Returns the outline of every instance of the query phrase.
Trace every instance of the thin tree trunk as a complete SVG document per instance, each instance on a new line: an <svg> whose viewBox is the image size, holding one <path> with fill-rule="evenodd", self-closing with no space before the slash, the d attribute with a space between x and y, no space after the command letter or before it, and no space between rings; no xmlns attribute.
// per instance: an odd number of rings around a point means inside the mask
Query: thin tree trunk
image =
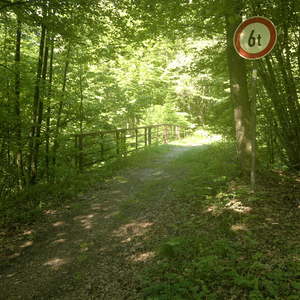
<svg viewBox="0 0 300 300"><path fill-rule="evenodd" d="M3 148L3 153L5 153L5 158L4 161L1 155L1 162L6 161L6 168L8 169L10 168L11 152L11 140L10 135L11 129L11 125L6 122L5 123L2 121L4 124L0 127L2 132L3 138L3 145L6 145L4 150ZM9 41L10 37L8 29L9 28L9 24L8 17L6 13L4 13L4 26L3 49L3 59L4 63L3 66L6 70L10 70L8 67L8 56L10 52L9 51ZM1 83L5 86L5 92L3 93L5 96L3 101L9 115L10 113L10 88L11 90L10 84L9 77L5 77L5 82Z"/></svg>
<svg viewBox="0 0 300 300"><path fill-rule="evenodd" d="M39 55L37 67L36 81L35 86L33 106L33 115L32 119L33 123L32 126L30 139L29 144L29 184L36 184L37 172L38 157L37 136L40 116L39 114L41 110L40 90L41 86L41 79L43 64L44 53L46 33L46 29L43 24L41 27L41 34L39 51Z"/></svg>
<svg viewBox="0 0 300 300"><path fill-rule="evenodd" d="M23 185L23 176L24 178L23 170L23 166L22 143L22 139L21 122L20 99L20 72L21 50L21 22L17 16L17 25L16 38L15 61L15 114L16 122L15 133L16 137L17 149L15 157L17 167L18 181L19 188L22 189Z"/></svg>
<svg viewBox="0 0 300 300"><path fill-rule="evenodd" d="M40 96L39 103L37 120L36 139L35 148L34 153L36 154L35 157L35 163L36 167L38 166L38 162L39 148L42 143L41 136L41 131L44 113L44 101L46 90L46 80L48 64L49 46L49 37L46 31L45 44L42 67L41 82Z"/></svg>
<svg viewBox="0 0 300 300"><path fill-rule="evenodd" d="M50 147L50 127L51 107L52 88L53 72L53 67L54 47L54 35L51 39L50 44L51 49L50 52L49 73L48 87L47 102L46 119L45 140L45 169L47 181L49 182L50 178L50 174L49 165L50 159L49 161L50 153L49 151Z"/></svg>
<svg viewBox="0 0 300 300"><path fill-rule="evenodd" d="M70 43L69 43L67 51L66 59L63 77L62 90L62 97L59 103L59 106L58 111L56 124L54 136L53 152L53 156L52 160L54 169L56 165L57 156L57 152L59 147L58 137L59 139L59 134L61 127L61 120L64 102L65 93L66 89L67 77L69 65L69 59L71 47Z"/></svg>
<svg viewBox="0 0 300 300"><path fill-rule="evenodd" d="M298 35L298 47L297 51L298 53L297 52L298 64L298 75L300 79L300 30L299 28Z"/></svg>
<svg viewBox="0 0 300 300"><path fill-rule="evenodd" d="M80 127L80 134L84 133L83 132L83 115L84 117L83 110L83 97L84 99L83 92L83 88L82 83L83 79L82 77L82 73L83 71L81 66L80 74L79 77L80 75L79 81L80 79L80 85L79 83L80 91L80 125L79 123Z"/></svg>

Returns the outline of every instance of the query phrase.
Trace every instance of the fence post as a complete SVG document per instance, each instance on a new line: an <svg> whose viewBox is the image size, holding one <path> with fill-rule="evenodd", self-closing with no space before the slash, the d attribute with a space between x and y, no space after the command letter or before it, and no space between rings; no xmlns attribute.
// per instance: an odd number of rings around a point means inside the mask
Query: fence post
<svg viewBox="0 0 300 300"><path fill-rule="evenodd" d="M135 148L137 151L138 147L138 129L135 129Z"/></svg>
<svg viewBox="0 0 300 300"><path fill-rule="evenodd" d="M144 130L144 147L147 147L147 127L145 127Z"/></svg>
<svg viewBox="0 0 300 300"><path fill-rule="evenodd" d="M127 131L126 128L123 132L122 145L123 151L125 158L127 155L127 150L126 139L126 135Z"/></svg>
<svg viewBox="0 0 300 300"><path fill-rule="evenodd" d="M74 137L75 153L75 159L74 164L75 162L75 166L76 170L78 168L79 154L78 149L79 151L78 146L78 137L76 134Z"/></svg>
<svg viewBox="0 0 300 300"><path fill-rule="evenodd" d="M167 144L168 140L168 130L167 125L164 125L163 128L163 140L164 144Z"/></svg>
<svg viewBox="0 0 300 300"><path fill-rule="evenodd" d="M176 133L177 139L180 139L180 127L178 126L174 127L176 128Z"/></svg>
<svg viewBox="0 0 300 300"><path fill-rule="evenodd" d="M120 133L118 130L115 132L116 144L116 151L117 157L120 153Z"/></svg>
<svg viewBox="0 0 300 300"><path fill-rule="evenodd" d="M102 132L100 135L101 142L100 145L100 149L101 161L104 161L104 135Z"/></svg>
<svg viewBox="0 0 300 300"><path fill-rule="evenodd" d="M83 170L83 137L80 133L79 138L79 163L78 161L79 167L79 171L82 172Z"/></svg>
<svg viewBox="0 0 300 300"><path fill-rule="evenodd" d="M152 127L149 127L148 130L148 145L150 146L152 142L151 131Z"/></svg>
<svg viewBox="0 0 300 300"><path fill-rule="evenodd" d="M176 138L176 126L172 125L172 139L175 140Z"/></svg>

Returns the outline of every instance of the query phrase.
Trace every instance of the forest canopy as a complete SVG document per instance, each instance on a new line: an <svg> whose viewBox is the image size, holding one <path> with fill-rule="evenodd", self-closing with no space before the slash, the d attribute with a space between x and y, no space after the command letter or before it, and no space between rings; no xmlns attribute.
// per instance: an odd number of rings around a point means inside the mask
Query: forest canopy
<svg viewBox="0 0 300 300"><path fill-rule="evenodd" d="M201 126L232 140L236 139L242 171L248 171L250 158L246 148L250 138L251 96L249 92L251 81L252 63L241 58L234 52L232 41L233 32L242 19L260 14L271 19L277 28L278 36L277 44L272 53L257 61L258 74L257 89L257 139L260 162L266 167L279 166L294 169L300 169L300 108L299 101L300 77L299 0L271 0L267 1L249 0L237 2L233 0L175 0L171 1L155 0L36 0L18 1L0 0L0 83L0 196L2 201L26 187L39 183L63 180L65 175L62 171L72 156L74 149L70 138L72 134L122 128L129 128L158 123L170 123L193 127ZM232 88L236 80L241 88L240 95L235 95ZM242 124L245 130L242 135L238 124ZM238 120L237 111L243 112Z"/></svg>

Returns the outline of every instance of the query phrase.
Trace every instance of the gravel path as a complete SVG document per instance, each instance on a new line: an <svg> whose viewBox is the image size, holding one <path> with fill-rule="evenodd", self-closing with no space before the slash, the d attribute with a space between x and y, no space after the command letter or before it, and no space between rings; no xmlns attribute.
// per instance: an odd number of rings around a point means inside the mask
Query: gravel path
<svg viewBox="0 0 300 300"><path fill-rule="evenodd" d="M43 224L35 225L32 229L24 231L23 235L18 243L19 251L11 255L11 259L0 268L0 300L27 299L76 299L142 299L139 294L140 286L140 275L147 264L151 264L151 259L155 254L155 250L160 241L167 233L167 225L177 221L171 209L172 193L171 184L173 175L166 172L164 168L182 153L192 148L188 145L183 147L176 146L169 152L154 160L150 168L141 167L122 170L113 178L101 184L94 190L79 196L79 200L59 211L48 211L46 220Z"/></svg>

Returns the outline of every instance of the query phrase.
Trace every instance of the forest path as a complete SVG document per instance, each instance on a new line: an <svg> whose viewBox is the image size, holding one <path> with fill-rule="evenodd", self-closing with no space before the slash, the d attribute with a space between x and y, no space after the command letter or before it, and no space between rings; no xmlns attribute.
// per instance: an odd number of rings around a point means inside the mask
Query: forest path
<svg viewBox="0 0 300 300"><path fill-rule="evenodd" d="M146 265L150 263L152 257L160 242L167 234L168 228L178 221L176 214L172 211L173 191L172 183L179 180L184 174L184 168L170 173L167 168L184 153L203 147L203 140L191 140L186 144L168 145L168 152L159 153L149 161L136 166L118 171L114 177L99 185L93 190L79 196L79 200L72 203L63 210L48 211L47 221L24 232L23 236L19 243L22 254L7 263L4 267L0 279L0 299L126 299L139 299L140 280L139 276Z"/></svg>

